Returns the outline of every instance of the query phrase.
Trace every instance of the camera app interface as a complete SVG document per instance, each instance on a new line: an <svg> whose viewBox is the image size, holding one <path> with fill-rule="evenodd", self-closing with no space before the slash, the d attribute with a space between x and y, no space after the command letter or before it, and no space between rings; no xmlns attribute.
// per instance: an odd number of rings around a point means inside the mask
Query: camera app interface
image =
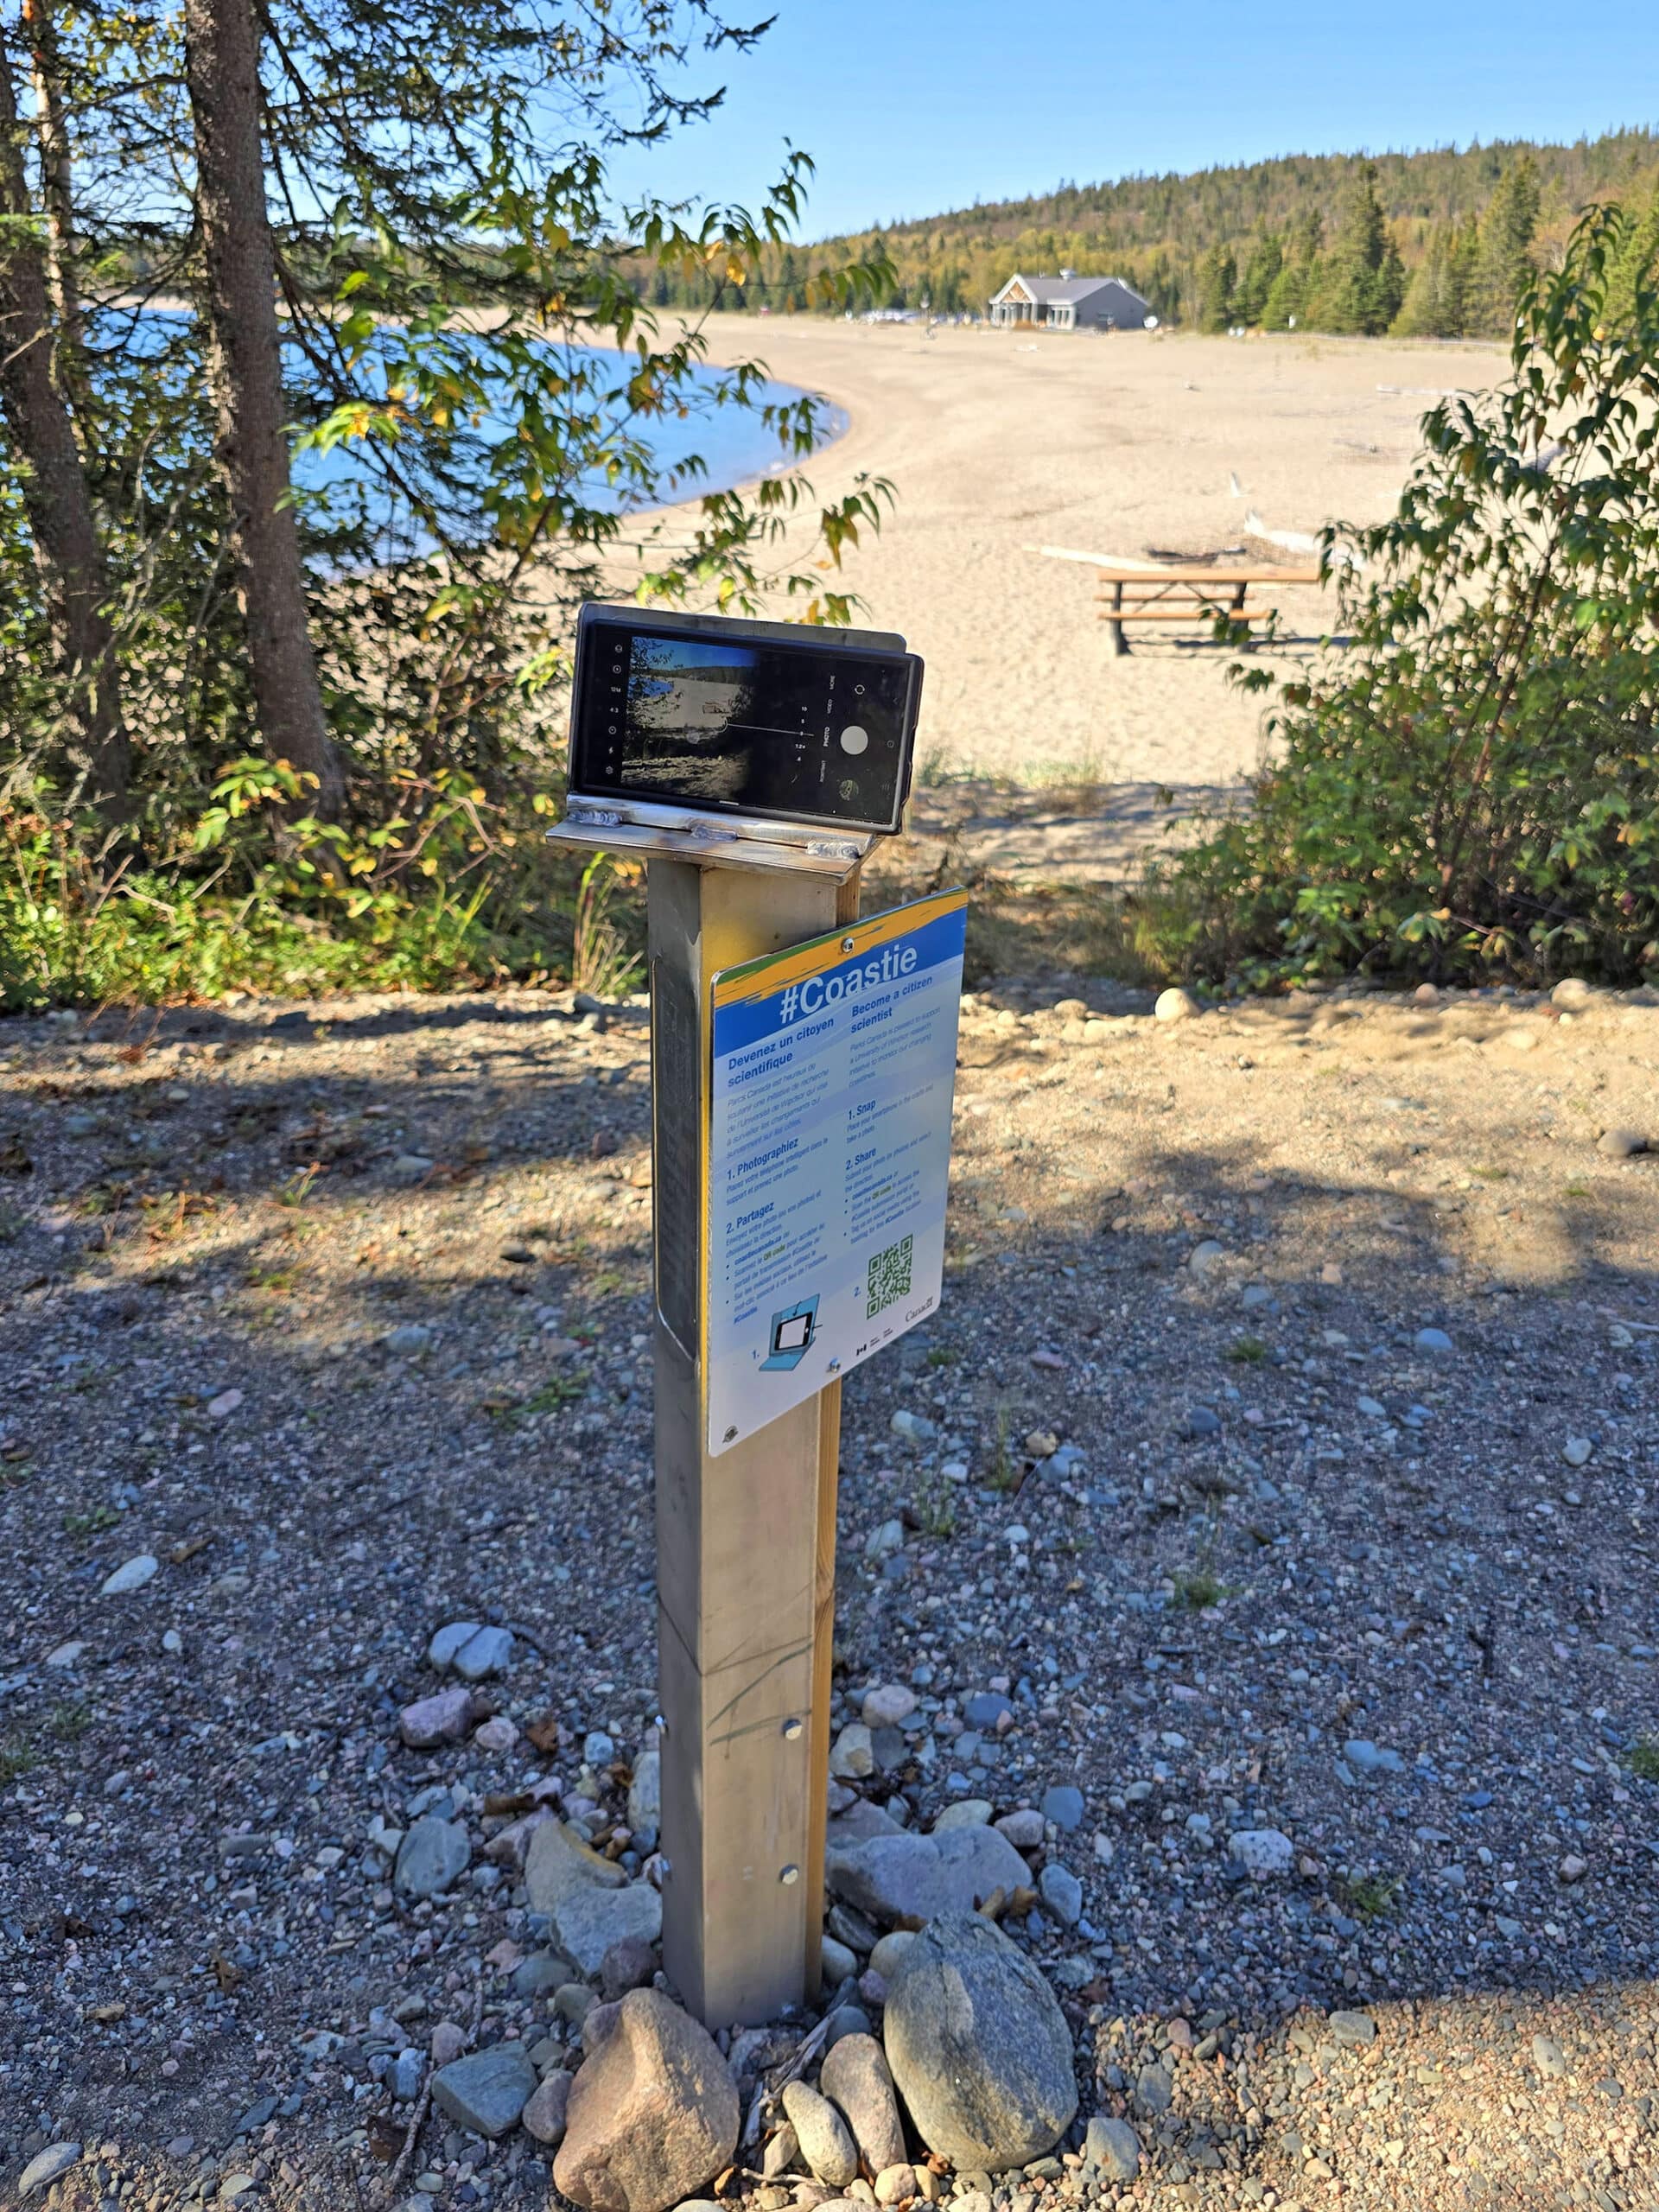
<svg viewBox="0 0 1659 2212"><path fill-rule="evenodd" d="M892 820L907 682L906 668L848 657L620 631L601 645L600 698L594 717L596 757L607 787L646 798L658 796L709 809L734 808L880 824Z"/></svg>

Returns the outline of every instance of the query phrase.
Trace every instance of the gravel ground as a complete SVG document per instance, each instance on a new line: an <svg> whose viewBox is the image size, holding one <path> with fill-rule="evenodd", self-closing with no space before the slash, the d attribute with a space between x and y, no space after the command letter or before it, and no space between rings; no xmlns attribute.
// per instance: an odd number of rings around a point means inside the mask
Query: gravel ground
<svg viewBox="0 0 1659 2212"><path fill-rule="evenodd" d="M1659 1482L1659 1161L1622 1140L1659 1136L1659 999L1306 996L1160 1023L1130 994L1061 978L984 992L965 1010L950 1274L941 1315L846 1389L836 1719L854 1723L873 1684L909 1684L921 1700L841 1788L923 1826L957 1798L1032 1809L1027 1850L1042 1903L1010 1927L1051 1972L1077 2036L1084 2110L1133 2122L1141 2171L1120 2182L1067 2154L996 2183L999 2203L1556 2207L1647 2212L1658 2202L1659 1741L1653 1493ZM72 2209L250 2199L315 2212L385 2202L428 2041L440 2023L556 2065L578 2029L518 1971L533 1943L504 1830L558 1798L632 1872L626 1786L653 1716L645 1016L508 992L472 1000L353 1000L0 1025L0 1516L14 1571L0 1640L0 2204L54 2141L83 2155L29 2202ZM548 2157L521 2131L488 2145L434 2114L397 2184L432 2205L543 2203ZM480 1693L486 1735L423 1753L398 1743L398 1709L438 1688L427 1641L454 1618L510 1627L513 1658ZM474 1861L448 1896L412 1903L378 1843L426 1811L466 1824Z"/></svg>

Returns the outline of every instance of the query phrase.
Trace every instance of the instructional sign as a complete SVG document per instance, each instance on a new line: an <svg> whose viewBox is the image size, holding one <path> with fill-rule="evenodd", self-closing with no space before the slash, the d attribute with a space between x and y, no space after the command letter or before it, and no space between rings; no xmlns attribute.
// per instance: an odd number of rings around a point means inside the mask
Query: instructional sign
<svg viewBox="0 0 1659 2212"><path fill-rule="evenodd" d="M705 1319L709 1452L717 1455L844 1374L937 1308L942 1285L951 1118L967 897L953 891L855 924L715 976Z"/></svg>

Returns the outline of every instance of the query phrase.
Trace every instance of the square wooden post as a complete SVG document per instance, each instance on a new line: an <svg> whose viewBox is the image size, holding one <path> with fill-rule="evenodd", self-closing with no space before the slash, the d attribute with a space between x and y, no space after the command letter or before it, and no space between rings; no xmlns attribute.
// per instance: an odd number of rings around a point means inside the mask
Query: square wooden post
<svg viewBox="0 0 1659 2212"><path fill-rule="evenodd" d="M660 1701L665 1731L662 1753L664 1967L690 2010L709 2027L766 2021L817 1993L822 1925L840 1396L838 1382L712 1459L707 1452L702 1370L710 1075L710 991L715 972L823 933L857 914L858 880L750 872L653 858L649 864L648 924L652 997L656 1282L655 1420Z"/></svg>

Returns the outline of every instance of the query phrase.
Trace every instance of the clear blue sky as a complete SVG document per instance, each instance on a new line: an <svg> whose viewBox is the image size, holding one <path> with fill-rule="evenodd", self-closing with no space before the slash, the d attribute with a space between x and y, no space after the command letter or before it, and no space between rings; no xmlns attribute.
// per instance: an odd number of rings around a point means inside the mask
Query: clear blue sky
<svg viewBox="0 0 1659 2212"><path fill-rule="evenodd" d="M1570 139L1617 125L1659 120L1659 20L1651 0L1598 0L1574 10L1525 0L1413 0L1383 8L1207 0L772 0L779 20L752 55L700 57L693 82L728 85L726 106L713 121L625 164L618 177L671 195L753 200L778 165L785 137L812 153L819 167L804 235L810 237L1045 189L1063 178L1083 183L1143 171L1183 171L1287 152L1393 149L1518 137ZM752 22L766 13L766 0L740 0L728 12Z"/></svg>

